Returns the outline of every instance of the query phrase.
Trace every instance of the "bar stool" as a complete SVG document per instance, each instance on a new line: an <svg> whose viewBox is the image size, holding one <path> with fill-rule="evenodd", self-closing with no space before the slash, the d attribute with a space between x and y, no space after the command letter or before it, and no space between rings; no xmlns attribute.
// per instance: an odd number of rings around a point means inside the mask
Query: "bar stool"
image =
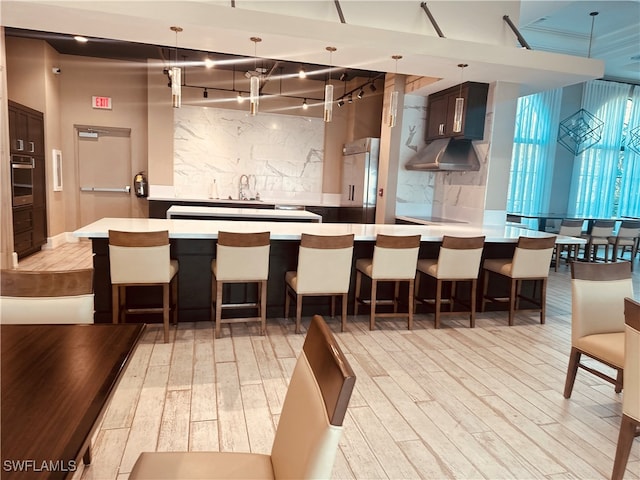
<svg viewBox="0 0 640 480"><path fill-rule="evenodd" d="M462 281L471 282L471 290L469 307L470 315L470 328L475 327L477 281L482 255L485 237L460 237L444 236L439 252L438 259L418 259L415 286L416 294L415 298L416 302L435 304L435 328L439 328L440 324L441 308L441 303L448 303L450 311L445 313L458 313L453 311L453 307L456 302L461 304L465 303L456 297L456 283ZM435 299L419 298L420 278L422 273L436 279L436 288ZM442 299L442 287L444 282L451 282L451 293L449 299Z"/></svg>
<svg viewBox="0 0 640 480"><path fill-rule="evenodd" d="M211 261L212 281L212 301L211 314L216 326L216 338L220 337L222 323L260 322L260 331L263 336L265 332L266 325L267 282L269 270L270 232L252 233L237 233L220 231L218 235L216 258ZM257 284L258 288L257 300L253 302L233 303L223 304L223 286L227 283ZM222 319L222 309L236 309L238 308L255 308L260 315L255 317L231 318Z"/></svg>
<svg viewBox="0 0 640 480"><path fill-rule="evenodd" d="M170 310L173 309L173 321L177 326L178 282L178 261L170 259L170 248L168 231L140 232L130 232L109 230L109 248L110 272L112 287L112 315L113 323L118 323L126 320L126 314L145 314L161 312L163 314L164 338L166 344L169 340L169 320ZM126 307L126 289L133 286L161 286L163 299L162 307L144 307L140 308Z"/></svg>
<svg viewBox="0 0 640 480"><path fill-rule="evenodd" d="M553 253L556 236L539 238L520 237L512 259L486 259L483 264L484 280L482 303L482 311L485 312L486 301L499 302L509 301L509 326L512 326L516 310L519 306L519 299L522 298L536 304L539 308L532 309L540 312L540 323L545 324L546 292L546 284L548 277L551 259ZM510 286L507 298L488 296L488 287L490 274L498 275L508 279ZM521 294L522 280L532 280L541 283L540 303L534 297L526 297Z"/></svg>
<svg viewBox="0 0 640 480"><path fill-rule="evenodd" d="M584 221L583 219L565 219L562 220L558 235L561 235L580 238L582 234L582 229ZM560 262L562 253L565 249L567 250L566 263L568 264L572 257L574 261L577 259L578 253L579 245L565 244L555 244L554 256L555 260L554 267L556 272L558 271L558 267Z"/></svg>
<svg viewBox="0 0 640 480"><path fill-rule="evenodd" d="M408 329L412 329L413 319L413 304L415 275L420 244L420 235L406 236L393 236L377 234L372 260L363 258L356 261L356 277L354 315L358 315L358 304L370 304L370 330L375 329L375 317L403 317L408 316ZM408 314L398 313L398 306L399 286L401 281L406 281L409 285L408 302L407 300ZM394 298L390 300L377 299L377 282L395 282ZM360 298L362 275L368 276L371 280L371 300ZM376 313L376 305L394 305L393 313Z"/></svg>
<svg viewBox="0 0 640 480"><path fill-rule="evenodd" d="M300 333L303 296L331 296L331 317L335 315L335 297L340 295L342 304L341 331L345 331L347 312L347 299L350 283L353 252L354 234L335 236L320 236L302 233L299 251L297 271L285 272L285 317L288 317L290 305L290 298L296 298L296 333Z"/></svg>
<svg viewBox="0 0 640 480"><path fill-rule="evenodd" d="M608 238L612 236L615 225L615 220L595 220L591 231L587 234L582 236L582 238L586 238L587 242L584 253L584 259L593 262L597 261L597 252L600 246L605 246L605 253L608 253L608 247L609 243Z"/></svg>
<svg viewBox="0 0 640 480"><path fill-rule="evenodd" d="M638 242L640 238L640 220L623 220L616 236L612 236L608 237L608 244L605 248L605 257L608 257L608 249L609 245L613 246L611 261L615 263L618 259L618 250L621 246L622 250L621 255L623 255L626 248L630 248L631 252L630 261L631 259L631 269L633 272L633 261L638 249Z"/></svg>

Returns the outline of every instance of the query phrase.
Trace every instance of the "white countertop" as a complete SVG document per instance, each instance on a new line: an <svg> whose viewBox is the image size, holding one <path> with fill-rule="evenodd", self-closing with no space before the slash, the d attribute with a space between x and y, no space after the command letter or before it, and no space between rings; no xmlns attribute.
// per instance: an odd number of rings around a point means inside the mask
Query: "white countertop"
<svg viewBox="0 0 640 480"><path fill-rule="evenodd" d="M420 234L422 241L440 241L444 235L468 237L485 235L485 242L498 243L515 243L519 236L538 238L556 235L510 226L474 226L466 224L431 225L356 224L334 223L261 222L263 221L241 222L230 220L191 220L136 218L104 218L74 231L74 236L85 238L108 238L108 230L135 231L149 231L168 230L170 238L183 239L216 239L219 231L244 232L257 232L270 231L272 240L299 240L302 233L321 235L339 235L353 233L356 241L374 241L377 234L396 235L413 235ZM584 244L586 240L564 236L557 236L557 243L566 244Z"/></svg>
<svg viewBox="0 0 640 480"><path fill-rule="evenodd" d="M209 217L227 217L239 219L246 218L261 218L267 221L270 219L286 219L292 221L298 220L303 221L322 222L322 216L314 213L303 210L286 210L266 209L248 208L226 207L181 206L177 206L173 205L167 211L167 219L171 219L174 216L181 215Z"/></svg>

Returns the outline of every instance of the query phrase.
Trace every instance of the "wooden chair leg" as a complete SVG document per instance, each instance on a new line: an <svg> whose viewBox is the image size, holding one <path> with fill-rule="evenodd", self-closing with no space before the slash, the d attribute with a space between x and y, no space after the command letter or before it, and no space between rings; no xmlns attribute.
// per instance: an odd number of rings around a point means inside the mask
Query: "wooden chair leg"
<svg viewBox="0 0 640 480"><path fill-rule="evenodd" d="M216 278L212 276L211 283L211 304L210 302L211 310L211 315L210 315L212 323L216 323L216 312L215 308L217 296L216 287L217 283Z"/></svg>
<svg viewBox="0 0 640 480"><path fill-rule="evenodd" d="M566 399L570 398L575 381L581 356L581 352L573 346L571 349L565 384L564 392L564 396Z"/></svg>
<svg viewBox="0 0 640 480"><path fill-rule="evenodd" d="M482 295L481 308L481 312L484 312L486 307L486 296L488 291L489 273L486 269L483 273L483 288Z"/></svg>
<svg viewBox="0 0 640 480"><path fill-rule="evenodd" d="M615 392L618 393L622 392L623 388L623 380L624 376L623 374L624 370L622 369L618 369L617 371L615 387Z"/></svg>
<svg viewBox="0 0 640 480"><path fill-rule="evenodd" d="M452 312L453 310L454 305L457 291L457 283L455 280L451 281L451 287L449 299L450 303L449 304L449 312Z"/></svg>
<svg viewBox="0 0 640 480"><path fill-rule="evenodd" d="M627 415L623 414L621 420L621 422L616 451L611 480L622 480L624 476L624 472L628 461L636 430L640 423Z"/></svg>
<svg viewBox="0 0 640 480"><path fill-rule="evenodd" d="M394 297L393 301L394 309L394 313L398 313L398 301L400 286L400 282L396 281L394 285Z"/></svg>
<svg viewBox="0 0 640 480"><path fill-rule="evenodd" d="M347 314L348 299L348 295L349 294L345 293L341 295L341 306L342 310L341 315L341 331L344 332L346 328Z"/></svg>
<svg viewBox="0 0 640 480"><path fill-rule="evenodd" d="M356 272L355 297L354 302L354 315L358 316L358 310L359 304L358 300L360 295L362 273L358 270Z"/></svg>
<svg viewBox="0 0 640 480"><path fill-rule="evenodd" d="M516 307L516 303L518 295L518 281L515 279L510 279L510 286L509 309L509 314L508 325L513 327Z"/></svg>
<svg viewBox="0 0 640 480"><path fill-rule="evenodd" d="M370 330L375 330L375 315L377 296L377 282L375 279L371 279L371 297L370 320Z"/></svg>
<svg viewBox="0 0 640 480"><path fill-rule="evenodd" d="M473 279L471 284L470 307L471 311L470 316L470 328L474 328L475 326L476 303L477 289L477 279Z"/></svg>
<svg viewBox="0 0 640 480"><path fill-rule="evenodd" d="M266 335L266 323L267 301L267 282L268 281L264 280L260 282L260 305L261 327L261 335Z"/></svg>
<svg viewBox="0 0 640 480"><path fill-rule="evenodd" d="M287 319L289 318L290 304L290 296L294 295L295 293L288 284L285 287L285 301L284 318Z"/></svg>
<svg viewBox="0 0 640 480"><path fill-rule="evenodd" d="M420 294L420 281L421 273L420 271L416 271L415 279L414 281L415 289L413 301L414 308L414 312L416 311L418 298Z"/></svg>
<svg viewBox="0 0 640 480"><path fill-rule="evenodd" d="M302 302L303 295L299 294L298 294L296 298L296 327L295 331L298 335L300 333L301 325Z"/></svg>
<svg viewBox="0 0 640 480"><path fill-rule="evenodd" d="M335 303L336 298L335 295L331 295L331 317L334 318L335 316Z"/></svg>
<svg viewBox="0 0 640 480"><path fill-rule="evenodd" d="M119 285L119 289L118 322L121 323L126 323L126 301L127 287L123 285Z"/></svg>
<svg viewBox="0 0 640 480"><path fill-rule="evenodd" d="M112 285L112 323L116 324L119 323L120 308L119 307L119 285Z"/></svg>
<svg viewBox="0 0 640 480"><path fill-rule="evenodd" d="M169 343L169 327L170 295L170 287L168 283L162 284L163 296L163 316L164 338L164 343Z"/></svg>
<svg viewBox="0 0 640 480"><path fill-rule="evenodd" d="M541 283L541 294L540 292L541 303L540 322L541 324L545 324L546 320L546 296L547 280L542 278Z"/></svg>
<svg viewBox="0 0 640 480"><path fill-rule="evenodd" d="M223 289L223 282L216 281L216 295L215 316L215 320L216 324L215 337L220 339L221 331L221 325L222 321L221 320Z"/></svg>
<svg viewBox="0 0 640 480"><path fill-rule="evenodd" d="M434 326L437 330L440 326L440 314L441 306L442 284L442 279L436 279L436 286L435 309L435 319Z"/></svg>
<svg viewBox="0 0 640 480"><path fill-rule="evenodd" d="M408 307L407 305L408 310L408 330L412 330L413 326L413 308L414 286L414 279L409 279Z"/></svg>
<svg viewBox="0 0 640 480"><path fill-rule="evenodd" d="M177 275L172 279L171 286L171 295L173 299L173 307L174 305L173 314L173 322L177 327L178 321L178 280Z"/></svg>
<svg viewBox="0 0 640 480"><path fill-rule="evenodd" d="M556 272L558 271L558 267L562 250L560 245L556 244L555 247L554 251L555 261L554 267Z"/></svg>

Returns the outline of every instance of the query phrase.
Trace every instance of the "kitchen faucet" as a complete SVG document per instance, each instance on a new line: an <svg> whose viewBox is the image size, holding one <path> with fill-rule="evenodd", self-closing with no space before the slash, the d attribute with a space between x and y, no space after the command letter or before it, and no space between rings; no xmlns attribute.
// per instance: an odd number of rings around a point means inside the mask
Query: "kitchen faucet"
<svg viewBox="0 0 640 480"><path fill-rule="evenodd" d="M249 179L247 175L243 174L240 178L239 183L239 197L237 197L241 200L247 200L247 193L246 191L249 187Z"/></svg>

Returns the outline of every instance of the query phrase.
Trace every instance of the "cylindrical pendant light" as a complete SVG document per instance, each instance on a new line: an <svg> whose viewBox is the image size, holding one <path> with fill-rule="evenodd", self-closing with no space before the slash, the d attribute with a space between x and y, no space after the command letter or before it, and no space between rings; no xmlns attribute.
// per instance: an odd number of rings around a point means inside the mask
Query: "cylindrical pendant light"
<svg viewBox="0 0 640 480"><path fill-rule="evenodd" d="M257 72L257 43L263 40L259 37L251 37L250 39L254 44L254 71L250 79L250 115L255 116L258 112L259 101L260 87L260 80L259 75Z"/></svg>
<svg viewBox="0 0 640 480"><path fill-rule="evenodd" d="M333 86L331 83L332 57L332 53L336 51L336 47L329 46L325 48L329 53L330 57L329 68L329 75L328 82L325 86L324 105L324 122L332 122L333 102Z"/></svg>
<svg viewBox="0 0 640 480"><path fill-rule="evenodd" d="M464 99L462 95L463 72L464 68L468 66L468 64L461 64L463 63L457 65L461 70L461 78L459 90L459 94L455 101L455 105L453 125L453 132L458 133L462 131L462 125L464 109Z"/></svg>
<svg viewBox="0 0 640 480"><path fill-rule="evenodd" d="M397 118L397 114L398 100L399 92L394 88L390 95L388 124L390 128L395 127ZM391 58L395 60L395 76L397 77L397 61L403 57L400 55L393 55ZM394 76L394 82L396 79Z"/></svg>
<svg viewBox="0 0 640 480"><path fill-rule="evenodd" d="M172 104L173 108L181 108L181 68L177 66L178 64L178 33L183 31L183 28L178 26L171 26L170 29L175 32L175 64L170 69L171 82L172 100Z"/></svg>

